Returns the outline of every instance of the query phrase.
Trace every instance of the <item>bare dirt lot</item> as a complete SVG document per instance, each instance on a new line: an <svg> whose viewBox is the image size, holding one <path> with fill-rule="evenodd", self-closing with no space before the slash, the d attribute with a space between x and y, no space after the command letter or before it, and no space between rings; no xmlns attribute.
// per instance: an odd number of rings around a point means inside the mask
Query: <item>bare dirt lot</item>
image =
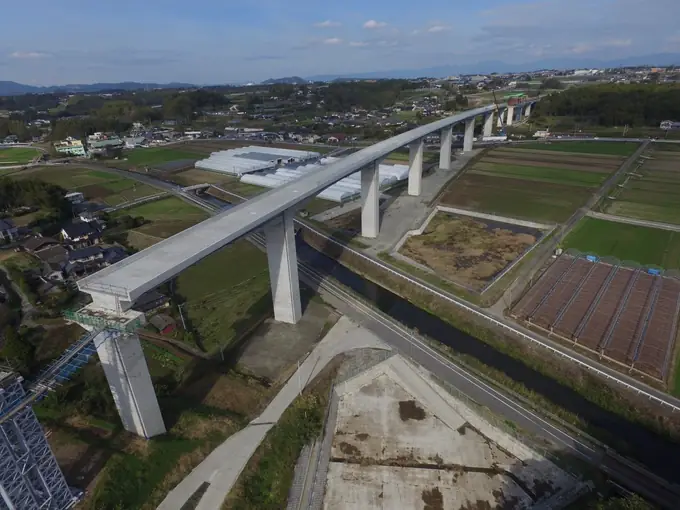
<svg viewBox="0 0 680 510"><path fill-rule="evenodd" d="M399 253L429 268L442 277L476 290L481 290L501 271L520 256L541 237L541 232L531 229L457 216L445 213L439 213L431 221L422 235L410 237L402 247Z"/></svg>

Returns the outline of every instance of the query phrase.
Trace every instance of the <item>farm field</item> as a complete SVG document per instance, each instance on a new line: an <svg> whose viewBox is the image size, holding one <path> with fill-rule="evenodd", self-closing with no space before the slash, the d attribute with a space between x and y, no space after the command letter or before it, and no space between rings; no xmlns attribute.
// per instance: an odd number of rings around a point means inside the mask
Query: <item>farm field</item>
<svg viewBox="0 0 680 510"><path fill-rule="evenodd" d="M36 149L24 147L12 147L8 148L0 148L0 169L4 166L22 165L29 163L40 154L40 151Z"/></svg>
<svg viewBox="0 0 680 510"><path fill-rule="evenodd" d="M533 229L444 213L440 212L432 218L422 235L412 236L403 245L399 253L427 267L443 278L462 285L471 290L480 291L494 279L501 271L518 258L530 247L542 237L542 233Z"/></svg>
<svg viewBox="0 0 680 510"><path fill-rule="evenodd" d="M544 150L522 146L497 148L488 152L448 185L440 198L441 204L504 216L558 223L567 220L624 161L623 157L607 154L592 155Z"/></svg>
<svg viewBox="0 0 680 510"><path fill-rule="evenodd" d="M180 146L155 147L145 148L141 148L135 149L125 154L127 165L136 166L152 166L177 160L197 160L201 159L201 154L191 150L186 146Z"/></svg>
<svg viewBox="0 0 680 510"><path fill-rule="evenodd" d="M141 216L150 222L135 229L128 231L128 241L130 245L138 249L143 249L192 226L208 217L207 213L175 197L169 197L119 211L113 214L117 216L129 215L134 217Z"/></svg>
<svg viewBox="0 0 680 510"><path fill-rule="evenodd" d="M63 166L45 167L21 171L13 174L9 177L19 179L34 178L60 186L69 191L78 191L84 193L86 199L112 206L118 205L136 199L159 193L162 190L110 172Z"/></svg>
<svg viewBox="0 0 680 510"><path fill-rule="evenodd" d="M680 281L674 278L651 275L642 269L634 269L563 255L554 262L515 306L512 313L516 317L557 334L563 338L604 356L618 363L635 369L658 380L668 380L677 333L676 317L680 303Z"/></svg>
<svg viewBox="0 0 680 510"><path fill-rule="evenodd" d="M634 261L640 264L659 266L665 269L680 269L680 232L676 232L609 221L587 217L582 220L565 239L562 246L566 249L573 248L582 252L593 253L600 257L612 256L620 260Z"/></svg>
<svg viewBox="0 0 680 510"><path fill-rule="evenodd" d="M652 158L646 160L632 175L628 175L622 182L621 187L612 193L615 198L606 200L603 206L606 213L646 220L680 224L680 152L662 150L669 145L655 144L654 149L645 152L643 156Z"/></svg>
<svg viewBox="0 0 680 510"><path fill-rule="evenodd" d="M632 155L639 146L639 142L615 142L593 141L562 141L560 142L546 142L524 143L519 146L525 149L534 149L538 150L562 152L585 154L592 154L609 155L626 157Z"/></svg>

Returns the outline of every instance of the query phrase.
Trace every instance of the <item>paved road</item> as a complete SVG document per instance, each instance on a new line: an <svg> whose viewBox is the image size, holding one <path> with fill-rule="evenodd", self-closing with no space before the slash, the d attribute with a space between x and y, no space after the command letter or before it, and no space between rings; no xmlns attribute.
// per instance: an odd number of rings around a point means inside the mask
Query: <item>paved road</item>
<svg viewBox="0 0 680 510"><path fill-rule="evenodd" d="M212 510L221 508L223 502L245 466L266 435L303 388L337 355L351 350L365 348L389 349L375 334L364 328L358 326L347 318L342 317L306 359L261 415L255 419L245 428L230 437L214 451L171 491L158 508L158 510L179 510L205 481L210 484L195 510Z"/></svg>
<svg viewBox="0 0 680 510"><path fill-rule="evenodd" d="M595 218L615 222L639 226L659 229L677 232L680 232L680 225L671 224L653 221L643 220L596 212L594 211L588 211L587 216Z"/></svg>

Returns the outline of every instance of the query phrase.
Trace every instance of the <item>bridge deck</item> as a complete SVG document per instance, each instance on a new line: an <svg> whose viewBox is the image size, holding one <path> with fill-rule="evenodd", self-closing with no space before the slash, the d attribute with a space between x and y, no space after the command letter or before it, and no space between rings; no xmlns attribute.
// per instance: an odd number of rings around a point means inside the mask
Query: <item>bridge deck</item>
<svg viewBox="0 0 680 510"><path fill-rule="evenodd" d="M439 130L496 109L495 104L471 110L428 124L366 148L322 169L283 186L269 191L133 255L78 282L79 288L85 292L93 292L116 296L127 301L133 301L145 292L159 285L211 253L252 231L288 209L293 208L305 200L316 195L332 184L396 150Z"/></svg>

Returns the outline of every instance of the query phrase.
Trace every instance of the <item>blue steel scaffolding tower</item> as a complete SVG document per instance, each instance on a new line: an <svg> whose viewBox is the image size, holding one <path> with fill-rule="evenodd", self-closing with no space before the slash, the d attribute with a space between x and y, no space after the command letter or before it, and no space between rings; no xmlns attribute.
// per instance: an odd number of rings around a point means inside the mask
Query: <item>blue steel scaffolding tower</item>
<svg viewBox="0 0 680 510"><path fill-rule="evenodd" d="M79 500L69 487L57 463L31 405L71 377L75 372L85 364L96 351L95 338L102 332L98 330L86 335L67 349L61 356L41 373L37 379L24 388L21 377L11 372L0 371L0 510L63 510L71 507ZM108 337L111 333L105 331L103 337Z"/></svg>

